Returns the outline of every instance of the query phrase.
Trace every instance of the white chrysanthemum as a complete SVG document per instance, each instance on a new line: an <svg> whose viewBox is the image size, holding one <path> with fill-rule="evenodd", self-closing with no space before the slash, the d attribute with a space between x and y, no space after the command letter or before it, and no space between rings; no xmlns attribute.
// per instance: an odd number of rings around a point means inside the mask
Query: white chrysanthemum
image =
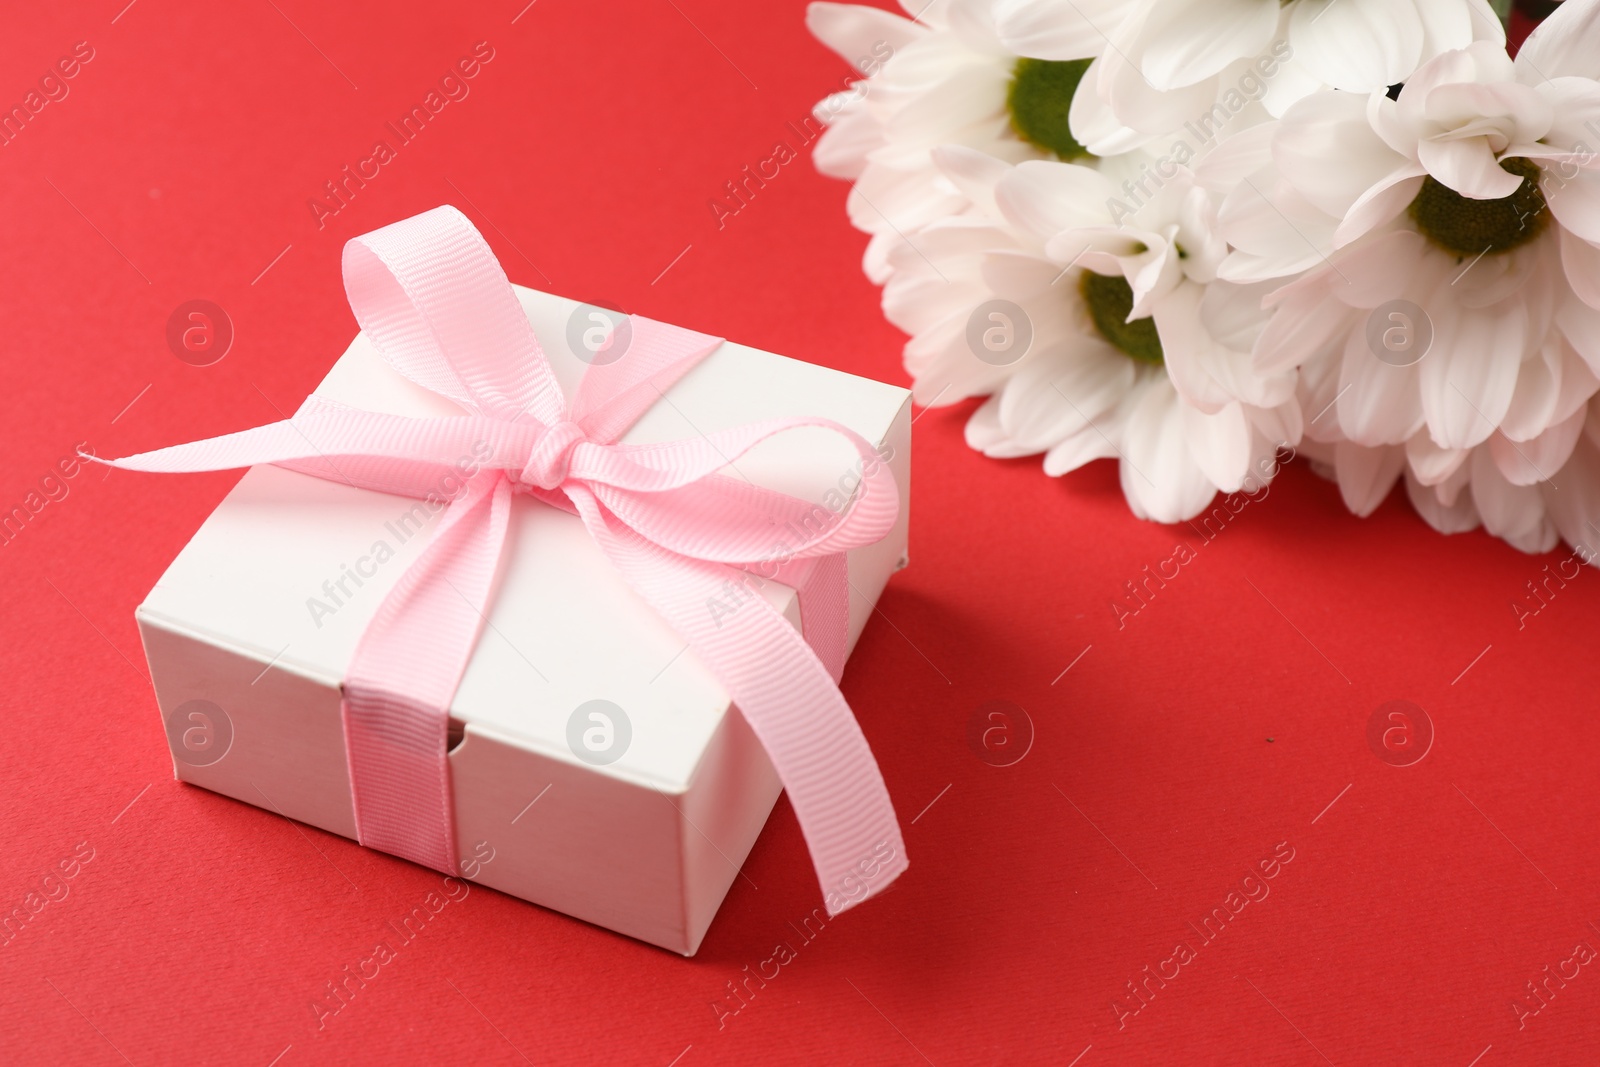
<svg viewBox="0 0 1600 1067"><path fill-rule="evenodd" d="M931 405L994 392L968 424L967 441L990 456L1045 455L1045 472L1056 476L1098 458L1119 457L1124 492L1135 514L1167 523L1198 515L1217 493L1263 483L1275 469L1273 451L1300 438L1293 372L1264 376L1252 372L1248 350L1265 317L1259 310L1260 293L1211 280L1224 248L1211 232L1211 203L1181 168L1129 217L1121 217L1122 177L1137 178L1153 157L1138 155L1098 161L1098 167L1033 160L1014 166L970 150L946 148L934 153L947 178L968 197L974 211L930 224L891 254L892 275L883 300L889 319L908 332L907 361L918 400ZM998 366L979 351L984 312L998 299L1016 306L999 312L1001 328L1032 333L1021 359Z"/></svg>
<svg viewBox="0 0 1600 1067"><path fill-rule="evenodd" d="M1465 453L1498 434L1560 467L1574 436L1564 422L1595 391L1600 364L1600 245L1600 157L1584 145L1583 124L1600 119L1600 83L1579 73L1600 47L1594 0L1574 0L1532 37L1514 65L1502 50L1482 44L1439 57L1420 69L1393 101L1381 91L1365 98L1330 90L1300 101L1277 123L1252 130L1221 148L1201 168L1211 181L1234 185L1222 211L1222 228L1236 250L1222 266L1223 277L1252 282L1307 272L1268 299L1277 313L1257 345L1263 369L1333 361L1338 373L1318 372L1333 409L1311 426L1312 436L1372 446L1407 445L1417 472L1464 462ZM1518 466L1512 449L1496 451L1508 479ZM1390 337L1419 346L1412 355L1387 351Z"/></svg>
<svg viewBox="0 0 1600 1067"><path fill-rule="evenodd" d="M1528 42L1515 64L1499 49L1479 44L1438 58L1421 68L1396 96L1322 93L1295 106L1280 123L1252 131L1208 160L1201 170L1213 185L1232 188L1223 210L1223 229L1237 247L1221 268L1225 276L1251 281L1307 272L1267 298L1275 315L1257 343L1257 367L1300 366L1300 400L1308 418L1304 451L1327 464L1352 512L1365 516L1378 506L1403 474L1413 506L1434 527L1449 534L1479 527L1527 552L1548 551L1560 537L1577 547L1600 546L1600 249L1600 183L1594 175L1600 120L1600 64L1600 1L1575 0Z"/></svg>
<svg viewBox="0 0 1600 1067"><path fill-rule="evenodd" d="M1070 64L1023 61L1000 43L994 29L994 0L902 0L914 20L870 7L818 2L809 6L806 23L813 34L868 77L820 102L814 115L828 127L815 148L814 163L823 173L854 182L846 206L853 225L872 235L864 259L864 271L877 284L887 280L889 249L927 223L964 212L969 204L931 163L930 152L941 145L966 146L1007 161L1054 156L1070 158L1084 151L1068 133L1068 107L1087 62Z"/></svg>

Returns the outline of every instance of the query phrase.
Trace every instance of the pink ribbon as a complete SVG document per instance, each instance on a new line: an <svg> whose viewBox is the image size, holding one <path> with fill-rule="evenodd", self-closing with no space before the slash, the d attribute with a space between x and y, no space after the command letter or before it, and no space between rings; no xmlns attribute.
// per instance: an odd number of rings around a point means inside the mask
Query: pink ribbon
<svg viewBox="0 0 1600 1067"><path fill-rule="evenodd" d="M448 709L486 617L515 491L577 515L605 555L723 684L768 752L793 805L832 914L881 892L906 868L905 845L878 766L836 682L844 661L848 602L844 551L882 539L895 523L899 501L893 476L866 440L842 425L818 417L773 420L661 445L613 443L680 377L722 343L720 339L634 316L630 348L614 363L590 366L568 405L499 262L474 226L454 207L443 206L347 242L342 258L346 291L357 320L383 357L402 375L464 408L460 417L408 418L359 410L311 396L291 420L111 461L117 468L188 473L268 463L350 485L413 497L427 497L469 452L489 455L448 506L429 544L388 595L360 639L344 682L343 722L359 841L452 875L457 859L447 748ZM860 488L843 514L717 473L755 445L780 432L809 425L829 429L854 445L863 464ZM800 590L804 638L760 595L720 618L707 607L755 566L771 578L776 563L780 579Z"/></svg>

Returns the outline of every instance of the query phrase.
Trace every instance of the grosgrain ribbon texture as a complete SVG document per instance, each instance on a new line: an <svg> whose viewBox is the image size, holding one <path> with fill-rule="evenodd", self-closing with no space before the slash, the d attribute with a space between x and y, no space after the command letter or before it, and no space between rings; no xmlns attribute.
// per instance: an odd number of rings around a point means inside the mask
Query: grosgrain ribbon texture
<svg viewBox="0 0 1600 1067"><path fill-rule="evenodd" d="M454 875L456 854L447 745L448 709L487 615L516 491L577 515L599 547L637 593L677 631L728 692L765 748L792 802L831 914L845 910L887 888L907 866L904 841L878 766L836 683L843 665L849 604L844 552L882 539L897 521L899 491L868 441L841 424L817 417L770 420L675 442L629 446L614 443L672 384L722 343L720 339L633 315L633 337L624 359L589 367L569 404L498 261L473 225L455 207L443 206L348 241L342 258L346 291L357 321L386 361L405 377L461 406L460 417L414 418L369 412L311 397L290 420L107 462L122 469L175 473L228 469L267 463L349 485L417 498L426 497L469 447L488 457L447 508L428 545L381 604L345 672L343 722L360 843ZM864 477L846 512L818 523L818 505L722 475L721 470L768 437L801 427L821 427L842 437L858 451ZM746 567L770 567L775 530L810 532L785 548L779 578L800 592L804 637L761 597L719 621L704 609ZM863 890L858 870L870 858L880 865Z"/></svg>

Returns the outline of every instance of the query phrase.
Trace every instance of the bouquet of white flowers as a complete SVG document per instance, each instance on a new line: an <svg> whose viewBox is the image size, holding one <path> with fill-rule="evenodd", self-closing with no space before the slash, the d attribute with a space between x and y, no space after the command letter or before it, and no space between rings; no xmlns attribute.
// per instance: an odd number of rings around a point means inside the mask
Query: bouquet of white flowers
<svg viewBox="0 0 1600 1067"><path fill-rule="evenodd" d="M1169 523L1199 515L1216 495L1255 486L1277 469L1274 454L1290 447L1336 480L1351 511L1369 515L1403 475L1413 507L1441 532L1484 528L1527 552L1547 551L1563 538L1589 559L1600 550L1600 107L1600 0L1567 0L1511 57L1500 9L1484 0L905 0L910 19L866 6L813 3L809 28L865 76L817 106L828 128L814 152L821 171L850 181L849 218L871 236L863 267L882 288L885 316L910 335L904 357L920 404L944 405L984 395L965 432L971 446L997 458L1042 454L1045 472L1056 476L1098 458L1117 458L1126 499L1137 516Z"/></svg>

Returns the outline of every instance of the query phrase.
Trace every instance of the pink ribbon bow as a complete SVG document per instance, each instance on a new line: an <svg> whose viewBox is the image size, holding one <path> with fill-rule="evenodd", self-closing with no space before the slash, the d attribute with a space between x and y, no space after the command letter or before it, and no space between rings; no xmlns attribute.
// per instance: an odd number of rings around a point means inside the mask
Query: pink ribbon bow
<svg viewBox="0 0 1600 1067"><path fill-rule="evenodd" d="M454 207L443 206L347 242L342 258L346 292L358 322L384 358L405 377L463 407L460 417L412 418L363 411L311 397L293 418L253 429L111 461L117 468L188 473L268 463L355 486L414 497L426 497L470 450L489 456L448 506L429 544L388 595L360 640L344 681L343 722L359 841L452 875L457 859L447 751L448 710L485 618L507 529L512 492L525 492L580 517L596 543L637 592L669 622L725 687L764 746L790 796L831 912L842 911L886 888L906 867L904 842L878 766L836 682L844 661L848 601L844 551L882 539L895 523L899 501L893 477L866 439L820 417L772 420L686 440L645 446L613 443L679 378L722 343L720 339L633 316L631 345L617 362L590 366L568 405L502 269L476 228ZM860 454L863 476L852 506L842 514L717 473L761 440L803 425L824 427L847 439ZM801 590L803 638L763 597L720 619L706 608L744 568L778 563L782 579ZM775 533L786 532L781 561L773 559ZM861 869L870 858L878 867L862 889Z"/></svg>

